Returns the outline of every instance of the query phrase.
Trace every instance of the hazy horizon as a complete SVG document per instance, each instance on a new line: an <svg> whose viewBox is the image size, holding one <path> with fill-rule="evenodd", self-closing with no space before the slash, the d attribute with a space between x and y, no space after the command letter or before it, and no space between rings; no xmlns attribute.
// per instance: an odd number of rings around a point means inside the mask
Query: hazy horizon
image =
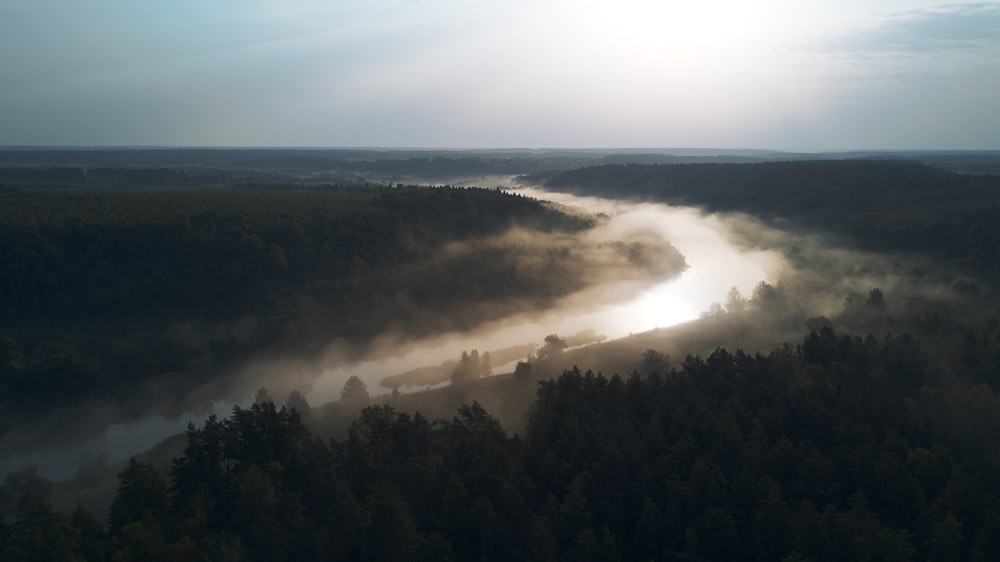
<svg viewBox="0 0 1000 562"><path fill-rule="evenodd" d="M135 150L215 150L334 151L413 152L500 153L506 152L517 153L524 152L545 153L562 152L608 154L655 154L677 156L749 155L787 154L794 155L809 154L826 155L868 153L989 153L1000 152L1000 147L967 149L959 147L885 147L881 148L863 147L838 147L825 149L801 150L750 146L744 147L650 147L554 146L413 146L377 145L363 146L341 145L159 145L152 144L112 145L0 144L0 150L71 150L94 151Z"/></svg>

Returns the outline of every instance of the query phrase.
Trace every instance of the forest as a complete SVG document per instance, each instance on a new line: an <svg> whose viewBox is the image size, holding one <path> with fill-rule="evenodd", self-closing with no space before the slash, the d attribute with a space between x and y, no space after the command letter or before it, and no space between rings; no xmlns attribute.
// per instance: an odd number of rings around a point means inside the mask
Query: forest
<svg viewBox="0 0 1000 562"><path fill-rule="evenodd" d="M991 560L1000 554L999 460L994 435L1000 428L1000 406L994 388L974 379L956 385L920 359L920 344L907 336L862 339L825 329L764 355L718 349L706 358L689 357L670 371L611 377L573 369L540 384L523 433L512 436L476 402L461 407L450 421L397 412L391 405L373 405L362 410L345 439L325 441L312 435L298 412L263 401L188 430L186 448L165 473L133 458L119 474L118 490L105 522L82 507L58 514L37 492L38 482L7 483L7 503L17 505L15 519L0 532L4 560L132 560L735 560ZM536 384L534 380L511 379L508 384Z"/></svg>
<svg viewBox="0 0 1000 562"><path fill-rule="evenodd" d="M1000 309L998 305L1000 176L964 174L909 160L828 159L745 163L618 164L535 172L516 181L579 194L697 206L710 212L750 214L785 230L820 235L827 244L871 253L873 265L912 277L895 285L827 295L842 304L821 315L810 309L797 278L760 283L746 298L735 290L697 322L608 342L597 332L547 337L510 373L493 373L500 358L525 353L525 347L463 352L449 361L386 379L385 387L451 380L440 390L370 397L360 380L346 383L340 403L310 406L299 396L277 401L262 389L253 403L190 425L165 458L140 454L115 467L114 495L104 510L54 504L60 488L30 467L7 475L0 487L0 559L7 560L811 560L992 560L1000 558ZM582 248L583 235L606 220L500 190L374 183L256 184L251 181L233 186L143 189L15 184L0 189L0 255L4 255L0 315L0 431L83 397L105 396L128 402L150 381L172 379L181 388L252 355L314 353L333 337L362 344L387 326L425 333L474 326L495 315L543 308L591 283L597 266L633 280L681 274L686 264L676 248L620 239ZM943 285L918 294L910 288L943 280Z"/></svg>

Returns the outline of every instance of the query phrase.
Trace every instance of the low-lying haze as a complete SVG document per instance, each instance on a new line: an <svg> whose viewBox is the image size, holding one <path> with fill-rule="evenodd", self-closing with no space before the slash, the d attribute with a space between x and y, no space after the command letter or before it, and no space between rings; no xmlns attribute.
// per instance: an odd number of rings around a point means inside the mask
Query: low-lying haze
<svg viewBox="0 0 1000 562"><path fill-rule="evenodd" d="M610 338L676 325L698 318L715 304L724 302L731 287L748 297L761 282L786 284L795 304L809 316L832 314L842 306L845 294L878 287L910 296L943 292L942 285L923 278L918 285L907 278L913 263L905 265L885 257L832 247L817 235L785 232L743 215L707 215L697 209L576 196L521 187L519 193L606 215L608 220L576 242L582 247L594 247L599 240L625 240L654 235L668 241L682 253L688 266L678 278L671 274L652 282L627 281L600 273L601 267L592 272L592 287L565 299L549 310L508 317L487 324L471 333L447 333L430 338L388 331L358 358L358 349L333 341L320 361L303 360L294 357L253 361L238 373L186 392L183 399L168 391L170 407L186 402L192 408L181 415L162 413L170 409L150 401L148 417L124 422L114 421L112 404L89 404L6 434L0 444L1 450L18 452L0 459L0 473L36 463L47 477L63 478L74 472L81 458L98 458L105 454L111 461L121 460L185 428L189 420L199 423L211 413L227 416L233 404L248 405L258 387L266 386L279 401L292 390L301 390L313 407L338 400L346 379L354 374L362 378L373 395L389 391L379 384L384 377L458 358L463 351L475 349L484 351L529 343L540 345L545 336L553 333L567 336L590 328ZM105 420L101 429L73 424L84 433L55 445L56 427L65 427L68 419ZM778 343L783 335L763 341ZM163 394L153 389L147 396Z"/></svg>
<svg viewBox="0 0 1000 562"><path fill-rule="evenodd" d="M359 375L373 394L388 391L380 386L381 378L458 357L463 350L487 350L528 343L540 344L547 334L569 335L592 328L611 338L694 319L714 301L722 300L730 286L737 286L747 293L766 276L776 257L771 252L742 252L728 241L724 222L701 216L697 211L650 204L633 204L524 189L520 193L585 209L589 213L604 213L608 219L576 240L560 240L583 258L579 274L586 277L591 288L566 298L552 308L496 320L471 333L450 333L431 337L399 333L390 327L358 361L358 350L341 342L332 342L320 363L291 358L255 361L234 377L185 392L187 398L177 398L175 388L171 392L149 391L144 396L172 396L165 405L150 404L151 418L137 423L112 423L114 408L112 404L90 405L4 435L0 450L26 451L50 439L45 436L85 409L92 412L85 419L105 419L109 425L103 436L93 440L78 436L71 447L45 450L5 459L2 471L28 463L39 464L44 474L66 476L75 470L77 459L86 453L108 452L114 461L136 452L136 442L145 436L147 446L170 434L182 430L189 420L200 420L213 411L225 416L233 403L246 404L259 386L267 386L278 399L299 388L313 406L336 400L348 376ZM663 264L663 280L632 281L622 272L627 264L608 247L608 241L645 241L651 248L650 237L671 243L683 254L688 266L678 278L676 265ZM173 419L160 413L182 403L200 404L197 408ZM505 238L516 243L529 243L516 230ZM653 252L655 259L674 259Z"/></svg>

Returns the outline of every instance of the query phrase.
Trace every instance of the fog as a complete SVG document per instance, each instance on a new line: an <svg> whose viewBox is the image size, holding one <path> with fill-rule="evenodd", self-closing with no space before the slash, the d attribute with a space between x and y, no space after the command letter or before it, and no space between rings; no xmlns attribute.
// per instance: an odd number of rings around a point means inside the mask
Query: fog
<svg viewBox="0 0 1000 562"><path fill-rule="evenodd" d="M751 217L708 215L696 209L568 195L531 188L517 188L521 194L607 216L599 226L584 235L588 241L633 239L652 236L668 241L684 256L688 268L680 274L642 282L617 280L614 275L595 276L589 289L562 299L547 310L511 316L483 324L476 331L425 336L387 332L363 351L339 341L330 343L320 361L309 361L293 358L252 361L237 373L193 390L187 388L183 402L191 405L180 417L155 414L132 416L128 422L114 422L107 412L116 410L113 404L91 404L58 414L54 418L9 431L0 441L0 474L35 464L43 476L61 480L75 473L82 460L105 459L111 463L121 461L185 429L189 422L199 424L210 415L228 416L234 405L249 406L257 389L265 386L280 404L292 390L300 390L313 407L338 400L345 381L354 374L360 377L373 395L390 391L379 384L383 378L419 367L439 364L469 350L488 351L528 343L541 344L547 334L568 336L589 328L612 339L695 320L716 303L723 302L732 286L748 297L761 282L788 284L811 314L830 314L840 306L847 291L896 286L911 276L910 270L883 257L839 249L816 235L798 234L766 226ZM84 427L80 420L91 420L91 436L65 434L64 427ZM511 364L494 366L495 374L511 370ZM933 293L938 285L928 284L922 291ZM158 388L146 393L168 395ZM604 266L613 271L618 265L609 263Z"/></svg>

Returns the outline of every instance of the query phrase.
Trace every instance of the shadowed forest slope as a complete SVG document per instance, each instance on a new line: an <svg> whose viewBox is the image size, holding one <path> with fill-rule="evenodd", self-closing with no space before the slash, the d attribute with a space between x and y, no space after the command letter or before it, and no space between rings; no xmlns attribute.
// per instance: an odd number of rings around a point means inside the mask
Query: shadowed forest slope
<svg viewBox="0 0 1000 562"><path fill-rule="evenodd" d="M189 429L187 447L166 472L133 459L119 474L119 488L105 525L83 507L65 515L52 510L43 497L8 484L4 490L15 523L0 527L0 548L5 560L28 560L28 553L46 552L52 561L83 552L89 560L116 559L128 553L150 560L217 559L227 553L249 560L462 560L484 557L497 560L777 560L935 560L992 559L1000 555L999 467L993 437L1000 428L1000 405L990 387L957 385L923 362L919 345L909 337L857 338L826 329L765 355L717 350L704 359L690 358L668 372L610 378L574 369L540 386L523 434L512 436L478 403L462 407L451 420L434 421L379 405L365 409L344 438L327 442L314 438L295 412L264 402Z"/></svg>

